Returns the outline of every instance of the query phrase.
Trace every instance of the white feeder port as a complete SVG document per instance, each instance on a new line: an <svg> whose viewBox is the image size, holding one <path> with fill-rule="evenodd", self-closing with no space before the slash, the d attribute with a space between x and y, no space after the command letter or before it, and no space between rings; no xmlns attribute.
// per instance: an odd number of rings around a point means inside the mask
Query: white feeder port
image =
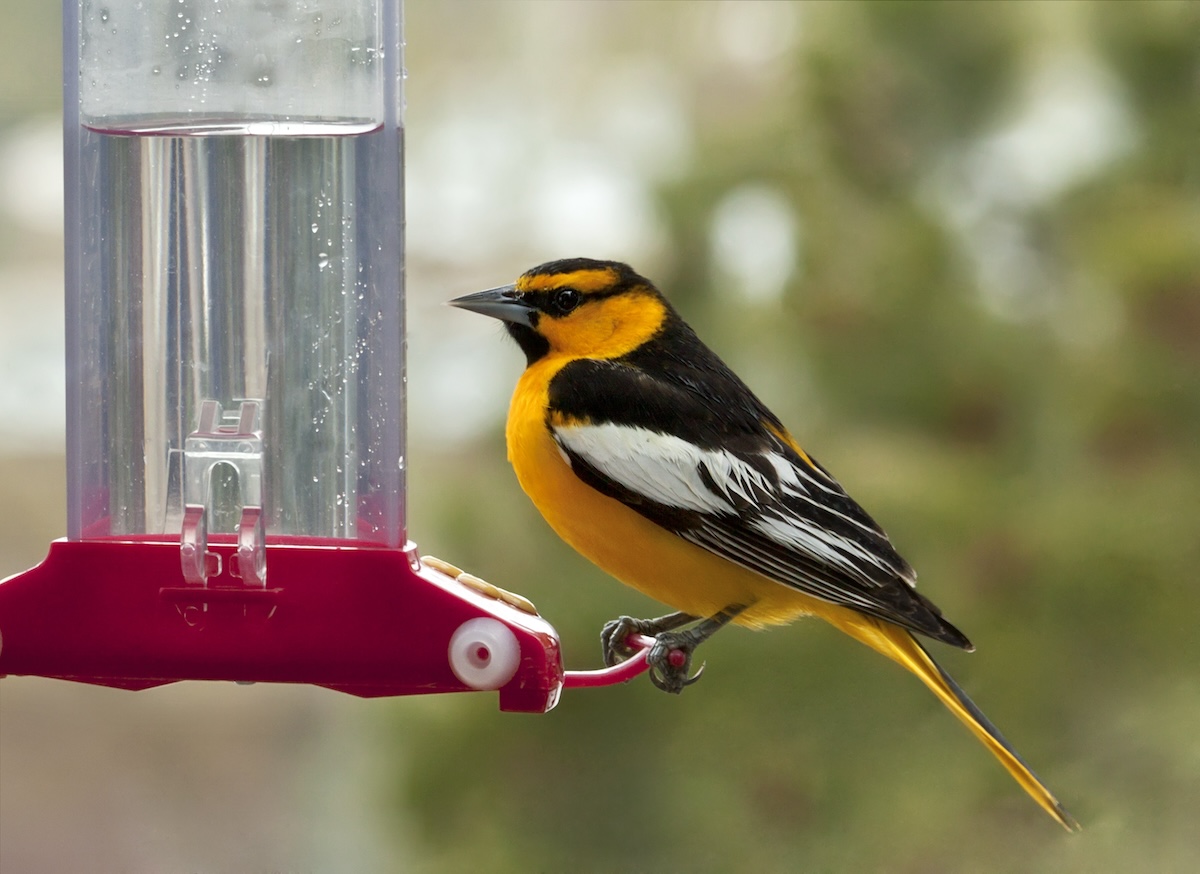
<svg viewBox="0 0 1200 874"><path fill-rule="evenodd" d="M520 662L520 647L515 635L507 626L495 619L480 617L465 621L452 635L448 649L448 657L451 668L457 678L472 690L495 690L506 684L515 674Z"/></svg>

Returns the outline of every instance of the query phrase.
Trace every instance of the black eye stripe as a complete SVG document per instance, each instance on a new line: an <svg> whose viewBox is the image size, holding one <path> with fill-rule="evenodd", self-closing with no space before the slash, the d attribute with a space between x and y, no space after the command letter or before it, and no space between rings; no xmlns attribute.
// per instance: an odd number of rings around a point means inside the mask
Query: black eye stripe
<svg viewBox="0 0 1200 874"><path fill-rule="evenodd" d="M586 294L572 287L568 286L541 291L527 292L522 294L522 299L539 310L553 316L562 316L568 314L586 301L600 299L618 292L591 292Z"/></svg>

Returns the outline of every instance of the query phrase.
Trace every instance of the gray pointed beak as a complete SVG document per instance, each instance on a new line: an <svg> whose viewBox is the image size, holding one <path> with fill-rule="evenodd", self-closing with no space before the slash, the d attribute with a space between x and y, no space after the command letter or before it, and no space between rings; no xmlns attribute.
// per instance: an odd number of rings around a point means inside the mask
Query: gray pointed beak
<svg viewBox="0 0 1200 874"><path fill-rule="evenodd" d="M527 327L533 327L531 315L535 312L535 308L521 300L513 284L466 295L449 301L449 305Z"/></svg>

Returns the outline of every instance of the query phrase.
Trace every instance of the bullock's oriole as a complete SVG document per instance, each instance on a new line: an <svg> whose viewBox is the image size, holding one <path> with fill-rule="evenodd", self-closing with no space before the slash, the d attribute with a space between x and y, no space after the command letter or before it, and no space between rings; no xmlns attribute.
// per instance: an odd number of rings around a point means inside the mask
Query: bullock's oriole
<svg viewBox="0 0 1200 874"><path fill-rule="evenodd" d="M971 700L915 639L913 632L971 651L972 645L914 585L915 574L876 523L796 441L778 419L698 337L652 283L622 263L581 258L549 262L524 273L515 283L454 299L452 305L500 319L528 358L513 396L506 428L508 454L520 484L553 529L578 551L616 578L679 611L650 621L623 616L606 625L601 638L609 664L628 654L625 640L632 631L657 636L648 658L656 686L677 693L693 681L689 666L694 649L729 621L756 628L814 614L910 670L978 737L1034 799L1062 825L1074 831L1078 825Z"/></svg>

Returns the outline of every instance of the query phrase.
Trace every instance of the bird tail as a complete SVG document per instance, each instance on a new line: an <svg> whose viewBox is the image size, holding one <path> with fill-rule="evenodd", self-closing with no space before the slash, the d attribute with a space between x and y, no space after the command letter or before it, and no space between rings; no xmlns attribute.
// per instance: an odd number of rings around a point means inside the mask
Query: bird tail
<svg viewBox="0 0 1200 874"><path fill-rule="evenodd" d="M868 616L847 611L847 615L829 617L836 627L903 666L920 678L954 715L958 717L993 754L1033 799L1068 831L1077 831L1080 827L998 730L950 676L932 658L908 631L896 625Z"/></svg>

